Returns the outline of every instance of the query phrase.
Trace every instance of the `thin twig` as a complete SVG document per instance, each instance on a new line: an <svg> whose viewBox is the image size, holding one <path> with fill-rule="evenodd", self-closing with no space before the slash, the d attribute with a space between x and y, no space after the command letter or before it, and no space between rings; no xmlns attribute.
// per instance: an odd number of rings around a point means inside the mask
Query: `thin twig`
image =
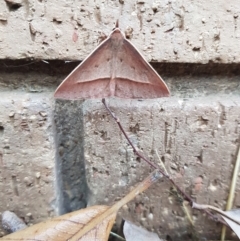
<svg viewBox="0 0 240 241"><path fill-rule="evenodd" d="M139 157L148 163L148 164L156 169L158 169L166 178L167 176L163 170L156 164L147 159L140 153L139 153L127 135L122 126L119 120L106 104L105 98L103 98L102 101L104 105L110 114L116 122L118 125L121 131L124 135L128 142L131 146L133 150L134 153Z"/></svg>
<svg viewBox="0 0 240 241"><path fill-rule="evenodd" d="M146 158L139 152L138 151L133 144L126 133L121 124L120 121L110 109L106 103L105 98L104 99L103 97L102 102L110 114L118 125L121 131L131 146L135 155L142 159L146 162L151 166L158 170L158 171L172 183L185 199L186 200L192 205L193 201L190 196L183 191L173 180L170 176L165 173L163 169L153 162L152 162Z"/></svg>
<svg viewBox="0 0 240 241"><path fill-rule="evenodd" d="M183 197L185 200L189 202L191 206L195 203L191 197L184 191L183 191L177 183L175 183L173 179L167 174L164 171L161 167L154 163L149 160L142 155L136 148L133 144L123 128L120 122L120 121L111 110L106 103L105 97L104 99L103 97L102 102L103 104L109 113L115 121L119 127L119 128L132 148L135 155L136 155L141 159L148 163L148 164L156 169L173 184L177 190ZM215 220L217 220L216 219L212 213L208 210L206 209L202 209L202 211L209 215L209 216ZM219 220L217 221L221 223L224 224L226 223L221 220Z"/></svg>
<svg viewBox="0 0 240 241"><path fill-rule="evenodd" d="M155 151L159 160L160 163L165 173L169 176L168 172L165 166L158 153L157 148Z"/></svg>
<svg viewBox="0 0 240 241"><path fill-rule="evenodd" d="M205 205L194 203L193 204L192 208L198 209L199 210L203 210L210 209L225 217L226 218L227 218L233 222L239 225L240 225L240 222L237 220L233 218L227 213L216 207L209 205Z"/></svg>

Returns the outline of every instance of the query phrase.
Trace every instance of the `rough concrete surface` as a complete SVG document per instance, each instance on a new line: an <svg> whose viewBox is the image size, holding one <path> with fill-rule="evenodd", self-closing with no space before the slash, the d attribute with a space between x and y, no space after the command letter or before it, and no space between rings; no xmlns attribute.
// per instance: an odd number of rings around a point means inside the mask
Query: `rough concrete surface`
<svg viewBox="0 0 240 241"><path fill-rule="evenodd" d="M177 183L198 203L214 205L224 210L229 189L234 164L236 160L240 135L240 97L236 95L230 99L226 96L218 96L200 97L192 99L166 98L146 101L109 99L107 103L121 121L123 126L134 145L152 161L159 163L156 152L158 152L167 169ZM134 155L132 150L118 128L100 101L89 101L85 102L83 106L84 130L84 149L87 181L90 192L88 205L99 204L112 204L118 200L131 189L131 186L144 179L152 169ZM196 210L192 212L196 233L192 230L180 204L181 197L177 196L169 183L163 179L120 210L119 218L129 219L159 234L163 238L169 237L173 240L182 240L191 239L197 234L201 240L219 237L221 227ZM234 207L239 207L240 203L239 195L240 183L238 182Z"/></svg>
<svg viewBox="0 0 240 241"><path fill-rule="evenodd" d="M0 186L0 212L7 210L13 211L22 218L29 224L36 223L46 219L56 214L58 209L57 196L57 184L55 181L55 152L52 119L53 105L52 107L53 100L51 97L52 93L36 94L17 91L0 92Z"/></svg>
<svg viewBox="0 0 240 241"><path fill-rule="evenodd" d="M64 213L93 204L113 204L129 191L131 187L147 176L151 169L136 157L115 124L99 100L81 101L54 101L52 95L55 88L74 67L77 63L64 63L64 60L83 60L99 43L103 35L111 32L117 19L126 36L143 54L148 61L157 62L154 66L165 80L172 93L172 98L141 101L110 99L107 102L120 119L126 131L137 148L153 161L158 162L156 150L169 171L181 187L198 202L225 208L230 181L240 141L240 50L239 46L240 34L240 6L238 0L224 1L152 1L123 1L88 1L6 0L0 2L0 188L0 212L7 210L14 211L29 224L45 220L51 216ZM128 219L158 233L163 238L178 240L194 239L196 235L202 238L218 238L221 226L212 221L198 211L191 211L196 229L192 230L181 206L181 198L174 191L165 179L162 180L120 210L115 229L119 228L122 218ZM233 207L240 207L239 181ZM42 59L54 61L45 62L37 61ZM234 238L231 232L228 237Z"/></svg>
<svg viewBox="0 0 240 241"><path fill-rule="evenodd" d="M117 19L119 19L120 26L127 36L145 56L148 61L163 62L204 63L212 62L221 63L240 63L240 50L239 46L240 34L240 6L238 0L232 0L228 2L224 0L218 1L199 0L173 1L138 0L134 1L128 0L122 1L76 1L72 0L58 1L16 0L10 1L6 0L0 2L0 59L23 59L27 58L44 59L82 60L97 46L103 33L108 35L113 28Z"/></svg>
<svg viewBox="0 0 240 241"><path fill-rule="evenodd" d="M57 86L74 67L76 63L65 63L60 61L40 62L11 62L5 60L0 62L0 119L2 123L1 148L3 167L1 171L1 201L0 212L8 210L14 211L29 223L34 223L45 220L50 216L68 212L92 204L112 204L129 191L131 187L144 178L151 171L148 166L136 159L123 137L99 100L85 101L56 101L55 106L52 96ZM200 65L164 64L153 65L165 80L171 91L173 98L150 100L146 101L109 99L109 104L122 121L124 127L138 148L153 160L157 160L155 149L157 149L163 161L182 187L198 201L224 207L240 134L239 127L239 103L240 89L239 66L218 64ZM163 178L158 184L123 208L118 217L116 228L119 228L122 216L164 236L189 238L193 233L184 215L177 198L170 186ZM218 237L220 227L195 210L193 214L200 237L210 237L210 232ZM9 140L10 149L4 148L6 140ZM239 196L237 192L235 206L239 206ZM17 197L14 191L15 185L19 193ZM32 184L26 185L29 177ZM22 129L29 126L29 130ZM38 183L39 171L41 175Z"/></svg>

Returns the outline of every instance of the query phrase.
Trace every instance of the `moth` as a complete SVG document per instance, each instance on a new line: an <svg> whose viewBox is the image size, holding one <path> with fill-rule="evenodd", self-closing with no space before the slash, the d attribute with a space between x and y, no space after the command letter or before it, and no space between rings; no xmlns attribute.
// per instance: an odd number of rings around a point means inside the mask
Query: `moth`
<svg viewBox="0 0 240 241"><path fill-rule="evenodd" d="M115 28L105 40L81 63L70 73L60 85L55 92L54 97L64 99L76 99L99 98L111 97L147 99L163 97L169 96L169 91L167 85L129 40L127 40L124 34L119 28L117 23Z"/></svg>

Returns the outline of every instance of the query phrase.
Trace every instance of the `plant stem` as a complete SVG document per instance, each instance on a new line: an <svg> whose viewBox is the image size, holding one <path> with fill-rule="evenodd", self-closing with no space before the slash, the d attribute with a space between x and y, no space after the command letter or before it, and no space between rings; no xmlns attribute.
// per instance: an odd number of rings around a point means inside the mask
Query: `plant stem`
<svg viewBox="0 0 240 241"><path fill-rule="evenodd" d="M192 207L195 202L185 191L183 191L177 183L175 183L173 179L167 174L165 172L162 168L153 162L152 162L143 156L136 148L133 144L123 128L120 122L120 121L111 110L106 103L105 97L104 99L103 97L102 102L103 104L109 113L115 121L128 142L132 148L135 155L136 155L141 159L148 163L150 166L155 168L156 169L173 184L177 190L183 197L185 200L189 202ZM214 216L210 211L206 209L202 209L202 211L209 215L211 217L215 220ZM226 225L226 223L221 220L218 219L218 223L219 222Z"/></svg>
<svg viewBox="0 0 240 241"><path fill-rule="evenodd" d="M176 188L185 199L186 200L192 205L193 201L190 196L183 191L173 180L170 176L166 174L162 168L153 162L152 162L143 156L136 148L133 144L123 128L120 122L120 121L110 109L106 103L105 99L103 97L102 102L106 108L117 124L118 124L119 128L125 137L132 148L135 155L142 159L146 162L151 166L158 170L161 174L169 180Z"/></svg>
<svg viewBox="0 0 240 241"><path fill-rule="evenodd" d="M233 205L234 196L235 196L236 187L238 176L239 169L240 163L240 149L239 147L238 152L237 159L235 165L230 188L229 195L226 207L226 211L231 210ZM222 229L221 237L221 241L223 241L225 240L226 232L226 226L223 226Z"/></svg>

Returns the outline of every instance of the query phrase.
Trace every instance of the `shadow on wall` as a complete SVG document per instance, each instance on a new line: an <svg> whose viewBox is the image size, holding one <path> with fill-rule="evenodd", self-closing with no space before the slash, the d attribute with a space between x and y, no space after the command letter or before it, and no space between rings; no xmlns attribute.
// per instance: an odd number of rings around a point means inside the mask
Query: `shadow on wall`
<svg viewBox="0 0 240 241"><path fill-rule="evenodd" d="M69 212L86 207L87 202L88 190L85 173L84 146L84 138L82 105L83 101L56 100L54 117L56 132L56 169L58 197L59 214L63 214Z"/></svg>

